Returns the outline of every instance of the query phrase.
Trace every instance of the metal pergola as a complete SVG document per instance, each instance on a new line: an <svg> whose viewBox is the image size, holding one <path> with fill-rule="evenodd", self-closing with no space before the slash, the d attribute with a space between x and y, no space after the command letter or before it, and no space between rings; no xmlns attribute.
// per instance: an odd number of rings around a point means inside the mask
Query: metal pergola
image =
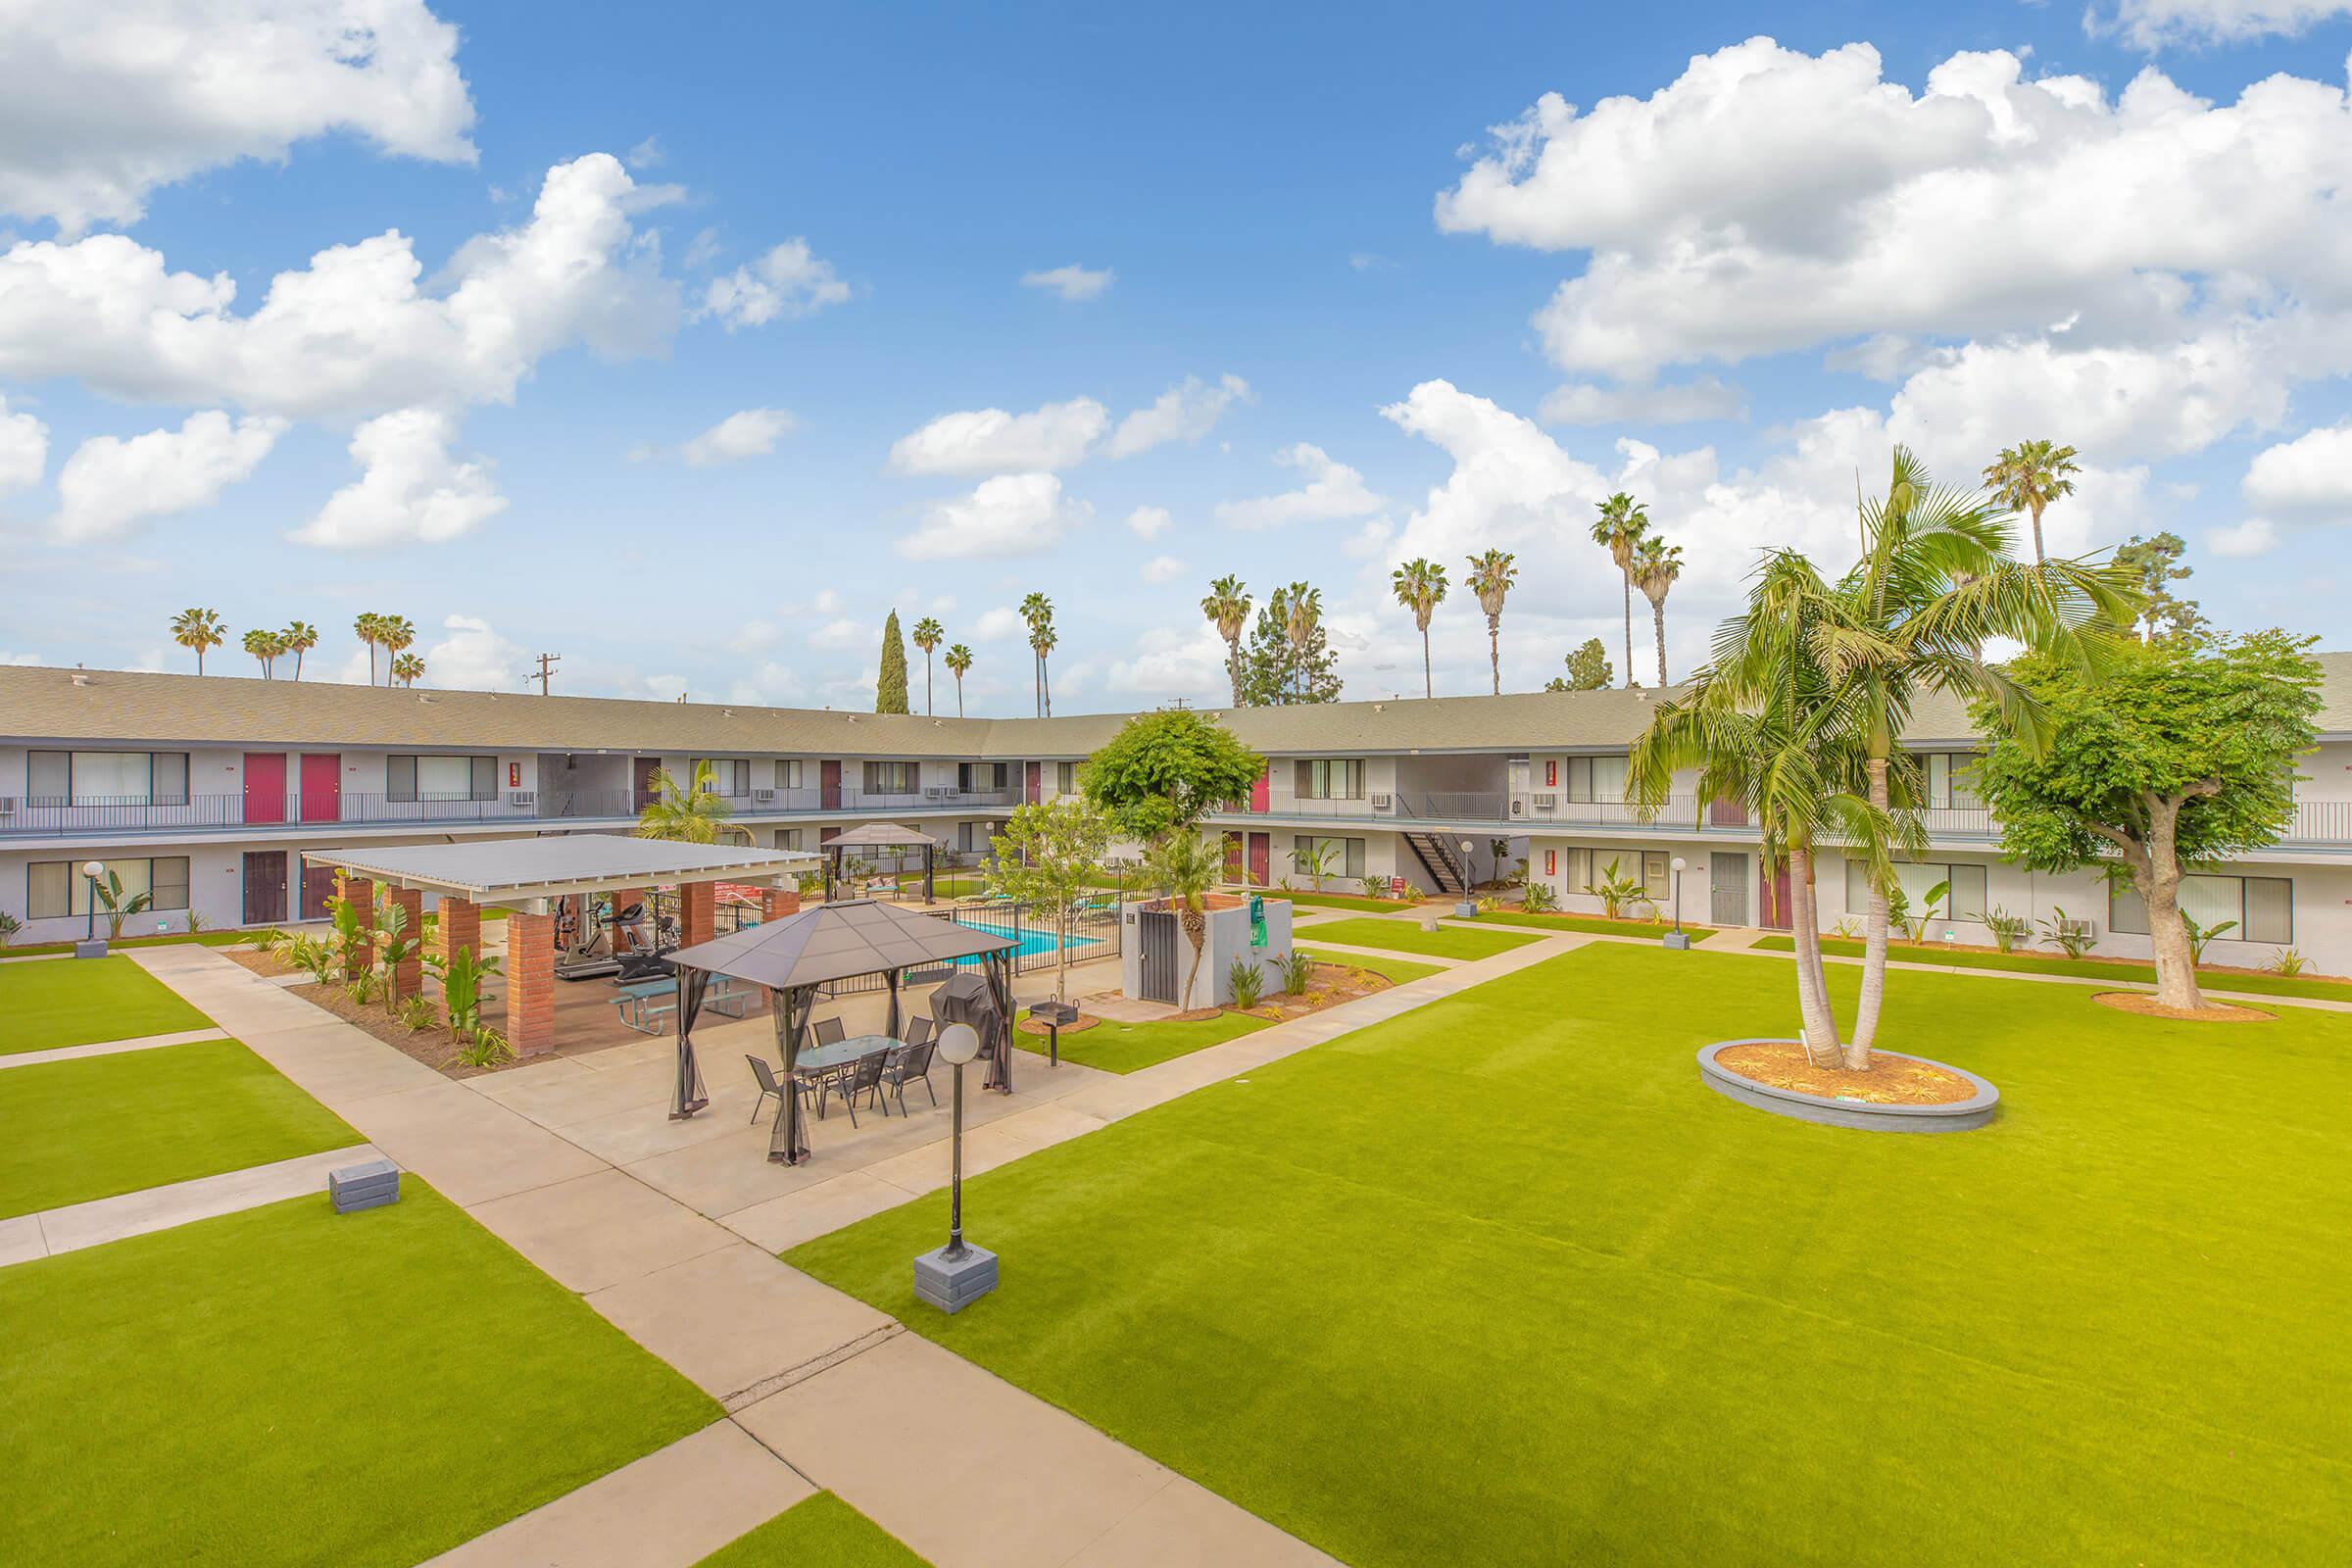
<svg viewBox="0 0 2352 1568"><path fill-rule="evenodd" d="M827 853L824 898L830 903L841 880L845 852L852 850L921 847L923 858L923 901L926 906L935 903L935 859L941 840L898 824L876 822L858 826L821 843L820 850Z"/></svg>

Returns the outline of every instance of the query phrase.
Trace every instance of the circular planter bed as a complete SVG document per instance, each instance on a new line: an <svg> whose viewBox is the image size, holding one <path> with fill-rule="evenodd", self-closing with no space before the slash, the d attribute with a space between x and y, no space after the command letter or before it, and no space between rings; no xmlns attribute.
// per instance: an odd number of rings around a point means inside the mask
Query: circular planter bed
<svg viewBox="0 0 2352 1568"><path fill-rule="evenodd" d="M2184 1021L2213 1022L2272 1021L2276 1015L2270 1011L2210 1001L2198 1009L2184 1009L2160 1004L2151 992L2104 992L2093 995L2093 1002L2114 1009L2143 1016Z"/></svg>
<svg viewBox="0 0 2352 1568"><path fill-rule="evenodd" d="M1972 1130L1987 1124L1998 1105L1999 1093L1989 1082L1962 1069L1925 1058L1885 1052L1875 1053L1879 1062L1867 1075L1805 1067L1801 1048L1788 1040L1761 1038L1715 1043L1696 1054L1702 1081L1717 1093L1756 1108L1819 1124L1894 1132L1931 1133ZM1775 1077L1805 1083L1809 1088L1784 1087L1766 1080Z"/></svg>

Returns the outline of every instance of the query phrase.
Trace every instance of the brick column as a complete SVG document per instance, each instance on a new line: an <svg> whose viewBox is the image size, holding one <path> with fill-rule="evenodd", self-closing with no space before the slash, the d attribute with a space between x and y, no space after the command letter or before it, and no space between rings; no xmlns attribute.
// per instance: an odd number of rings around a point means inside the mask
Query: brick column
<svg viewBox="0 0 2352 1568"><path fill-rule="evenodd" d="M616 922L631 904L643 902L647 897L646 889L614 889L609 896L612 914ZM621 929L617 924L612 930L611 943L612 952L617 955L623 951Z"/></svg>
<svg viewBox="0 0 2352 1568"><path fill-rule="evenodd" d="M504 970L506 981L506 1033L509 1044L518 1057L553 1050L554 920L550 914L511 912L507 921L508 949Z"/></svg>
<svg viewBox="0 0 2352 1568"><path fill-rule="evenodd" d="M350 903L357 913L363 938L353 956L355 964L362 966L371 965L373 956L371 935L374 924L374 885L371 879L346 877L341 883L344 898Z"/></svg>
<svg viewBox="0 0 2352 1568"><path fill-rule="evenodd" d="M390 978L390 997L393 1003L421 993L421 946L412 947L408 956L397 965ZM415 889L394 889L389 894L391 904L406 912L405 934L411 942L418 942L422 934L421 891Z"/></svg>
<svg viewBox="0 0 2352 1568"><path fill-rule="evenodd" d="M712 882L682 883L679 888L681 907L680 928L681 944L688 947L712 940L715 934L715 890Z"/></svg>
<svg viewBox="0 0 2352 1568"><path fill-rule="evenodd" d="M774 921L799 912L800 908L800 896L797 889L769 888L762 890L762 917L764 921Z"/></svg>
<svg viewBox="0 0 2352 1568"><path fill-rule="evenodd" d="M479 906L466 900L444 895L438 903L438 929L436 945L445 960L459 951L469 952L478 957L481 951L480 935L481 913ZM448 1010L445 999L441 1010L445 1022Z"/></svg>

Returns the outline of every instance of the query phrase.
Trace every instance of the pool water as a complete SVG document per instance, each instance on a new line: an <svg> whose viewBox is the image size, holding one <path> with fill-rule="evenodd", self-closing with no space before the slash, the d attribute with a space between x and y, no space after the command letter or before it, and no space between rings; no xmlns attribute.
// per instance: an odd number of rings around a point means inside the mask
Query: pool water
<svg viewBox="0 0 2352 1568"><path fill-rule="evenodd" d="M1011 954L1016 958L1054 952L1059 944L1053 932L1028 929L1013 929L1006 925L959 917L957 923L995 935L1011 938L1017 943ZM1067 944L1075 957L1078 949L1101 945L1101 939L1074 937ZM984 956L970 956L955 960L957 965L972 965L983 961Z"/></svg>

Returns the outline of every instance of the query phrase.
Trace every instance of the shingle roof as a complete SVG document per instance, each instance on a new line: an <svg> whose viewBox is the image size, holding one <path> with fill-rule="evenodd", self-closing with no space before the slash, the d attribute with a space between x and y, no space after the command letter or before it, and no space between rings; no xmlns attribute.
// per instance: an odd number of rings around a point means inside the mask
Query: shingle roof
<svg viewBox="0 0 2352 1568"><path fill-rule="evenodd" d="M1123 713L999 719L937 718L747 706L391 688L221 676L0 666L0 736L16 740L202 745L366 746L712 755L760 754L937 759L1084 758L1107 740L1128 717ZM1645 725L1657 693L1616 690L1397 700L1213 710L1245 744L1272 756L1598 748L1627 745ZM2352 735L2352 652L2319 655L2324 674L2322 732ZM1959 704L1934 697L1919 705L1907 740L1966 740L1973 732Z"/></svg>

